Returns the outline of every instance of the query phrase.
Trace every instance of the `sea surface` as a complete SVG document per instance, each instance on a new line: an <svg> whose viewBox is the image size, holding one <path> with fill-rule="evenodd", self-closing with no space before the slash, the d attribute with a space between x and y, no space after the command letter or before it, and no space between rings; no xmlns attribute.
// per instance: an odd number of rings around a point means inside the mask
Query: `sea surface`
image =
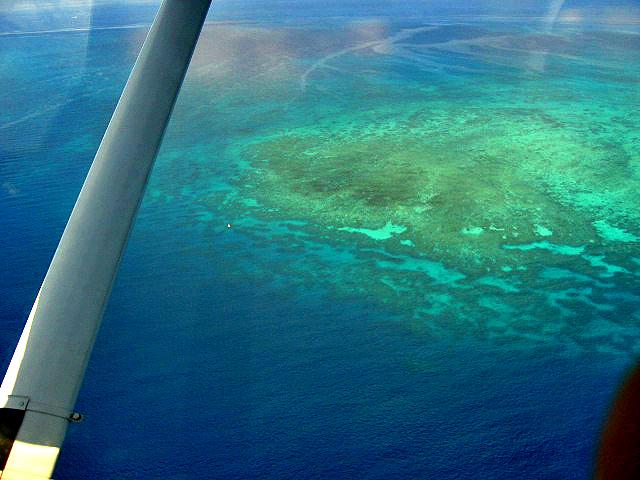
<svg viewBox="0 0 640 480"><path fill-rule="evenodd" d="M533 17L431 16L405 8L402 15L329 14L304 16L216 17L214 8L197 48L154 169L105 317L77 404L86 421L70 427L55 478L386 479L589 479L599 432L616 389L640 352L640 30L637 23L578 17L575 11L555 10ZM131 21L102 12L92 28L44 28L24 12L0 34L0 359L6 368L90 163L149 26L143 13Z"/></svg>

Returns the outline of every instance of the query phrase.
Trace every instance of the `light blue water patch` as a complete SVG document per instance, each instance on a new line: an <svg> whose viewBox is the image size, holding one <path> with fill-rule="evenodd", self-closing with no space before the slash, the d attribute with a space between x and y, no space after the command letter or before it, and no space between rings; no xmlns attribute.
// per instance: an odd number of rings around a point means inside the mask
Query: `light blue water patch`
<svg viewBox="0 0 640 480"><path fill-rule="evenodd" d="M516 312L513 308L501 301L498 297L490 296L484 296L477 302L480 306L497 312L503 314L507 315L511 315ZM497 325L497 319L493 319L489 321L495 325ZM507 322L500 321L500 326L505 326ZM486 325L489 326L489 323Z"/></svg>
<svg viewBox="0 0 640 480"><path fill-rule="evenodd" d="M248 207L259 207L261 206L259 202L255 199L251 198L246 198L242 200L242 202L243 204Z"/></svg>
<svg viewBox="0 0 640 480"><path fill-rule="evenodd" d="M383 276L382 278L381 276L380 282L392 289L392 290L398 294L400 294L403 292L407 292L411 291L411 289L407 287L400 285L391 278L392 277L387 276Z"/></svg>
<svg viewBox="0 0 640 480"><path fill-rule="evenodd" d="M379 268L425 273L430 277L438 284L454 284L458 281L467 277L464 274L446 267L442 263L436 262L422 258L386 255L388 257L399 260L397 261L377 260L376 264Z"/></svg>
<svg viewBox="0 0 640 480"><path fill-rule="evenodd" d="M475 226L473 227L466 227L461 230L462 235L474 236L478 236L484 233L484 227Z"/></svg>
<svg viewBox="0 0 640 480"><path fill-rule="evenodd" d="M403 239L405 240L401 240L400 243L402 245L410 247L414 247L415 246L414 242L408 239Z"/></svg>
<svg viewBox="0 0 640 480"><path fill-rule="evenodd" d="M567 269L556 267L545 267L542 271L540 275L541 278L551 280L571 280L575 282L591 283L600 288L612 288L614 284L604 283L599 281L587 275L581 274Z"/></svg>
<svg viewBox="0 0 640 480"><path fill-rule="evenodd" d="M548 302L552 306L560 310L563 316L574 316L578 313L570 308L564 306L561 302L580 302L598 311L605 312L603 311L609 312L615 310L615 307L609 304L602 304L592 301L590 297L593 293L593 289L590 287L584 287L580 288L570 288L546 293Z"/></svg>
<svg viewBox="0 0 640 480"><path fill-rule="evenodd" d="M540 236L547 237L551 236L553 235L553 231L541 225L537 224L534 225L536 234Z"/></svg>
<svg viewBox="0 0 640 480"><path fill-rule="evenodd" d="M437 316L441 314L448 308L450 308L453 300L453 296L446 294L432 293L427 295L426 299L429 305L428 307L420 307L416 309L416 314L424 314L432 316Z"/></svg>
<svg viewBox="0 0 640 480"><path fill-rule="evenodd" d="M287 239L304 242L308 245L312 244L313 236L303 229L307 222L294 220L285 220L274 222L264 221L256 217L246 216L233 221L233 231L253 233L260 232L274 239L280 239L285 240L284 245ZM313 243L314 247L317 244Z"/></svg>
<svg viewBox="0 0 640 480"><path fill-rule="evenodd" d="M332 262L332 264L351 265L358 261L358 258L352 251L335 247L326 243L308 241L304 242L308 250L313 248L313 255L316 255L324 261ZM309 252L307 255L311 255Z"/></svg>
<svg viewBox="0 0 640 480"><path fill-rule="evenodd" d="M520 290L510 283L503 279L496 277L487 276L479 279L476 282L481 285L485 285L497 288L505 292L510 293L518 293Z"/></svg>
<svg viewBox="0 0 640 480"><path fill-rule="evenodd" d="M400 225L396 225L389 221L382 228L378 229L357 228L351 227L342 227L337 230L346 231L352 233L356 233L363 234L375 240L386 240L390 238L394 235L403 233L408 229L404 226Z"/></svg>
<svg viewBox="0 0 640 480"><path fill-rule="evenodd" d="M604 239L609 241L626 242L637 242L640 238L632 234L621 228L615 227L609 224L604 220L599 220L592 223L600 236Z"/></svg>
<svg viewBox="0 0 640 480"><path fill-rule="evenodd" d="M503 245L502 248L509 250L529 251L538 249L550 251L551 253L560 255L575 256L582 254L585 248L584 246L557 245L545 240L540 242L534 242L529 244L517 245Z"/></svg>
<svg viewBox="0 0 640 480"><path fill-rule="evenodd" d="M586 326L581 334L581 336L588 338L601 337L614 337L615 341L620 342L624 341L627 336L634 339L640 338L640 329L636 326L624 326L607 320L603 318L598 318L593 320Z"/></svg>
<svg viewBox="0 0 640 480"><path fill-rule="evenodd" d="M593 268L604 268L606 271L598 276L606 278L611 277L618 273L630 274L631 272L625 268L620 266L608 263L604 261L605 255L582 255L582 258L586 260Z"/></svg>

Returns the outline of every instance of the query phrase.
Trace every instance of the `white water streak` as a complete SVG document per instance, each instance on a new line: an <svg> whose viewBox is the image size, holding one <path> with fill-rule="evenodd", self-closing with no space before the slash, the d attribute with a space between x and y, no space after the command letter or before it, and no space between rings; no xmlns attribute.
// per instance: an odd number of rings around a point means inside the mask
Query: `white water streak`
<svg viewBox="0 0 640 480"><path fill-rule="evenodd" d="M25 31L0 32L0 37L7 36L32 36L61 33L84 33L99 30L122 30L131 29L148 28L151 24L132 24L128 25L95 27L66 28L45 30Z"/></svg>
<svg viewBox="0 0 640 480"><path fill-rule="evenodd" d="M300 77L300 89L303 94L307 87L310 75L318 69L331 67L327 63L348 53L369 48L375 48L379 51L385 51L382 49L387 49L397 42L407 39L418 33L426 31L432 31L439 27L428 26L430 27L422 27L411 29L405 29L389 37L382 39L363 43L334 52L325 56L317 61L306 70Z"/></svg>
<svg viewBox="0 0 640 480"><path fill-rule="evenodd" d="M553 29L553 27L557 20L565 0L552 0L550 4L548 12L544 19L544 25L543 32L549 34ZM549 52L546 50L543 52L533 52L527 63L529 69L536 72L543 72L546 67L546 58Z"/></svg>

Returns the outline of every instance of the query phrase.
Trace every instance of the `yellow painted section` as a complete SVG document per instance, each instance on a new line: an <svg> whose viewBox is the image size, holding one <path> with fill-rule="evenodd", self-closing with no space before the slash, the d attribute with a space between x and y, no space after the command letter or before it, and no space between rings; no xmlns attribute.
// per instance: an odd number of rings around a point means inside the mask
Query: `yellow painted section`
<svg viewBox="0 0 640 480"><path fill-rule="evenodd" d="M17 380L19 370L26 351L27 344L33 323L34 318L38 307L41 291L40 289L37 296L12 358L10 364L0 387L0 408L5 406L10 395L14 394L13 390Z"/></svg>
<svg viewBox="0 0 640 480"><path fill-rule="evenodd" d="M58 447L37 445L16 440L14 443L6 465L4 470L0 476L2 480L41 480L50 479L53 472L60 449Z"/></svg>

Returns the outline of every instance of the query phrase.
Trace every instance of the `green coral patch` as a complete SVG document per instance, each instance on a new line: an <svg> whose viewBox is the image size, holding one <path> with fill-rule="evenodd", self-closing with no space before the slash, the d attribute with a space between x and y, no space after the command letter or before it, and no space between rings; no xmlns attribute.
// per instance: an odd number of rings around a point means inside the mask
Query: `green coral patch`
<svg viewBox="0 0 640 480"><path fill-rule="evenodd" d="M495 24L476 32L467 25L442 25L400 29L392 25L366 33L348 26L300 29L281 26L259 29L225 26L225 41L240 43L227 50L239 55L272 45L263 62L242 62L249 67L237 70L211 46L190 69L194 84L184 90L176 110L200 128L168 134L167 144L179 145L180 156L166 150L160 157L147 200L161 206L180 203L181 220L205 234L217 269L222 261L225 274L242 282L249 275L289 296L318 285L332 302L355 297L400 319L413 330L439 335L475 335L501 342L514 340L526 345L558 343L569 349L638 352L638 280L640 276L640 117L637 113L640 54L635 38L621 32L607 32L607 42L594 30L587 33L555 25L554 41L518 26ZM279 50L267 40L277 32Z"/></svg>

